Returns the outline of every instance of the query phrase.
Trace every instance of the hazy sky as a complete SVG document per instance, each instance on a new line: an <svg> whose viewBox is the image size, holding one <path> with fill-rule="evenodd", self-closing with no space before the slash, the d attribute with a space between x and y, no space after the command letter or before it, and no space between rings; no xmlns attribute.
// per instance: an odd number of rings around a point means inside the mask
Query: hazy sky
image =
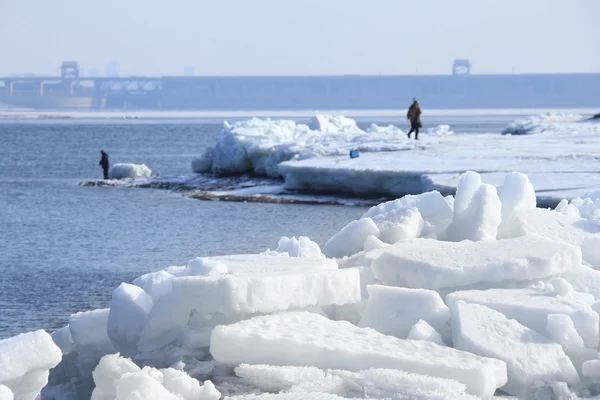
<svg viewBox="0 0 600 400"><path fill-rule="evenodd" d="M202 0L0 0L0 76L22 71L40 74L58 74L58 67L63 60L77 60L84 69L97 68L103 73L105 64L113 59L119 62L121 75L138 74L182 74L185 66L194 66L196 74L224 75L375 74L448 74L454 58L470 58L474 73L582 72L600 72L600 24L596 22L600 12L600 0Z"/></svg>

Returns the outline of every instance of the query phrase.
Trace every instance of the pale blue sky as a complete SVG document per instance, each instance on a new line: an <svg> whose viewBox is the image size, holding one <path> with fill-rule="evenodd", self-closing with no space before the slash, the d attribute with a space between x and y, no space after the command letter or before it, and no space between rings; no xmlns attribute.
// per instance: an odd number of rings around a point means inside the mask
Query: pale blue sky
<svg viewBox="0 0 600 400"><path fill-rule="evenodd" d="M600 72L600 24L596 23L600 12L600 0L230 0L0 0L0 76L15 72L55 74L62 60L77 60L84 69L96 68L103 72L105 64L111 60L119 61L121 74L182 74L185 66L195 66L196 74L225 75L402 74L445 74L450 72L453 58L470 58L475 73L516 73L575 72Z"/></svg>

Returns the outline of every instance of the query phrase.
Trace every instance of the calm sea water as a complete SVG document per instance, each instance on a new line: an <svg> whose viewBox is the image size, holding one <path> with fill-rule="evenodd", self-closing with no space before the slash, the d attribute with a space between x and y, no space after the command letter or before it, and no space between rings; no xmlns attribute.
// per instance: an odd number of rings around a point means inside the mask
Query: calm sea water
<svg viewBox="0 0 600 400"><path fill-rule="evenodd" d="M0 124L0 338L41 328L50 331L66 325L70 313L108 307L113 290L123 281L130 282L139 275L174 265L184 265L192 257L262 251L276 246L280 236L305 235L322 244L346 224L364 213L365 208L319 205L271 204L201 201L185 198L178 194L159 190L80 187L80 181L101 178L99 149L105 149L113 162L145 163L163 176L189 174L192 158L214 142L222 124L206 120L151 120L114 122L87 120L19 121L2 120ZM511 118L478 118L432 119L427 124L450 123L457 132L499 132ZM359 120L361 125L396 123L404 120L399 119Z"/></svg>

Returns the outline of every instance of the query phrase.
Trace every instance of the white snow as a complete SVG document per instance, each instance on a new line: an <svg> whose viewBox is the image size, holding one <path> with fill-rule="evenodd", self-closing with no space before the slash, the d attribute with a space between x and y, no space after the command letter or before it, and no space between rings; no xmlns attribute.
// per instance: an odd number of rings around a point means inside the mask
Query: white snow
<svg viewBox="0 0 600 400"><path fill-rule="evenodd" d="M49 334L41 329L37 331L22 334L6 339L0 340L0 395L21 400L34 400L41 390L47 383L49 370L57 365L62 360L62 352L55 344Z"/></svg>
<svg viewBox="0 0 600 400"><path fill-rule="evenodd" d="M119 163L112 165L109 171L109 179L121 179L130 178L134 179L144 177L150 177L153 171L144 164Z"/></svg>
<svg viewBox="0 0 600 400"><path fill-rule="evenodd" d="M506 384L506 366L502 361L479 357L426 341L402 340L387 336L367 328L359 328L345 321L332 321L316 314L305 312L284 312L267 316L257 317L227 326L219 326L212 332L210 352L217 362L233 366L245 363L253 364L313 366L323 369L346 369L352 371L371 368L395 368L406 372L421 373L433 376L454 379L465 384L469 393L482 396L491 396L497 388Z"/></svg>
<svg viewBox="0 0 600 400"><path fill-rule="evenodd" d="M512 395L524 394L537 380L565 382L572 387L576 387L580 384L577 372L559 344L553 342L537 332L526 327L513 320L508 319L502 314L484 306L457 301L454 305L452 317L453 329L453 343L455 348L471 352L483 356L498 359L506 362L508 378L507 384L500 389Z"/></svg>
<svg viewBox="0 0 600 400"><path fill-rule="evenodd" d="M423 320L438 329L444 326L450 319L450 311L444 303L438 293L430 290L401 288L377 285L369 285L367 305L358 326L372 328L384 334L393 336L403 339L407 338L412 328L419 320Z"/></svg>
<svg viewBox="0 0 600 400"><path fill-rule="evenodd" d="M381 254L370 264L376 279L391 285L431 289L455 288L484 283L501 283L507 281L527 281L549 277L569 271L581 264L581 255L578 248L563 242L548 239L538 236L526 236L519 238L480 242L444 242L431 239L417 239L407 242L400 242L381 250L376 250Z"/></svg>
<svg viewBox="0 0 600 400"><path fill-rule="evenodd" d="M531 287L523 289L493 289L481 291L477 290L463 291L451 293L446 296L446 302L451 309L457 301L462 300L468 303L480 304L500 312L508 318L514 319L521 324L542 334L547 336L547 320L549 314L562 314L570 316L578 333L583 340L586 347L593 348L598 347L598 327L599 319L598 314L590 307L594 302L593 296L583 293L575 292L566 297L561 296L551 289Z"/></svg>

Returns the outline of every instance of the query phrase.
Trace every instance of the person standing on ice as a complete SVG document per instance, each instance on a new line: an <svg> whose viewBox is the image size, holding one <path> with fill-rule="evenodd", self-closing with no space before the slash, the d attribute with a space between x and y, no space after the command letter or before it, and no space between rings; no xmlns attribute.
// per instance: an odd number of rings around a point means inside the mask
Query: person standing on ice
<svg viewBox="0 0 600 400"><path fill-rule="evenodd" d="M413 98L413 102L409 108L407 114L407 118L410 124L410 130L407 135L410 140L411 136L411 132L415 132L415 140L418 140L418 136L419 130L422 126L420 117L421 113L420 106L418 100Z"/></svg>
<svg viewBox="0 0 600 400"><path fill-rule="evenodd" d="M105 181L109 178L108 174L109 166L109 161L108 154L102 150L101 151L101 159L99 163L103 170L103 174Z"/></svg>

